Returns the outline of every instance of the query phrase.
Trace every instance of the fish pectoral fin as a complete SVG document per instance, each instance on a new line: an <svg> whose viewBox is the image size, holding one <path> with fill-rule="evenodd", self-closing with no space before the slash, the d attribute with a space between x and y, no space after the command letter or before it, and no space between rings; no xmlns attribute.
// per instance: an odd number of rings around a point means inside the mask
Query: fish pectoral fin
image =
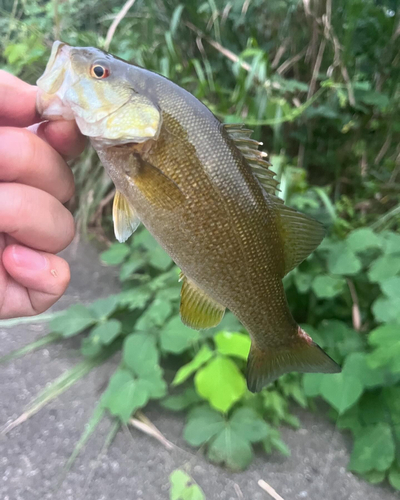
<svg viewBox="0 0 400 500"><path fill-rule="evenodd" d="M113 215L114 231L116 238L119 242L125 242L130 237L140 224L140 220L132 207L124 196L117 190L114 198L113 207Z"/></svg>
<svg viewBox="0 0 400 500"><path fill-rule="evenodd" d="M183 285L182 283L180 310L181 319L184 324L195 329L207 329L218 325L224 316L225 311L225 307L221 305L209 296L189 279L182 275Z"/></svg>
<svg viewBox="0 0 400 500"><path fill-rule="evenodd" d="M149 202L151 202L154 206L168 210L173 210L181 205L185 202L186 198L184 194L175 182L167 176L159 169L150 163L143 159L140 155L136 155L138 161L139 167L132 177L133 182Z"/></svg>
<svg viewBox="0 0 400 500"><path fill-rule="evenodd" d="M247 381L248 389L252 392L258 392L264 387L275 380L282 375L293 371L304 373L339 373L341 370L340 366L331 358L315 343L308 336L299 326L302 336L308 337L308 341L300 337L293 344L283 348L272 348L265 351L258 348L252 343L249 355L247 367Z"/></svg>
<svg viewBox="0 0 400 500"><path fill-rule="evenodd" d="M321 242L325 234L325 229L323 225L317 221L287 206L279 204L276 208L279 215L278 225L282 239L284 248L284 257L285 267L284 272L285 276L291 270L302 262L308 255L312 253Z"/></svg>

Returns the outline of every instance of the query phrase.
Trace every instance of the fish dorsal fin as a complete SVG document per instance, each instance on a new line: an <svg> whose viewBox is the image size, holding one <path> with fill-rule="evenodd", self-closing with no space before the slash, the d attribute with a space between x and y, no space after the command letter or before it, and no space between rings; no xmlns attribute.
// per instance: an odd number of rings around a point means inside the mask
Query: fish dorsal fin
<svg viewBox="0 0 400 500"><path fill-rule="evenodd" d="M125 197L117 190L114 198L113 207L113 213L114 231L116 238L119 242L125 242L130 237L140 224L140 221L134 210Z"/></svg>
<svg viewBox="0 0 400 500"><path fill-rule="evenodd" d="M189 279L182 274L181 275L182 285L181 294L180 313L182 322L188 326L195 329L204 329L213 327L219 324L223 317L225 312L225 308L215 301Z"/></svg>
<svg viewBox="0 0 400 500"><path fill-rule="evenodd" d="M285 275L304 260L308 255L312 253L321 242L325 234L325 230L323 225L317 221L293 209L282 204L278 204L276 208L279 217L278 224L279 231L283 242L284 249Z"/></svg>
<svg viewBox="0 0 400 500"><path fill-rule="evenodd" d="M258 147L263 143L252 139L250 137L253 131L240 124L224 124L223 127L245 158L252 169L253 173L267 193L274 196L279 185L278 181L274 179L275 173L269 169L271 163L267 160L268 154L258 149Z"/></svg>
<svg viewBox="0 0 400 500"><path fill-rule="evenodd" d="M293 209L284 205L283 200L279 198L276 194L279 184L274 178L275 174L270 168L271 164L267 159L267 153L257 150L261 143L250 138L252 131L241 124L224 124L223 127L250 165L255 176L258 180L266 193L273 197L277 212L279 215L279 227L284 247L284 255L285 265L284 274L286 274L300 263L319 245L323 238L325 233L324 227L320 223Z"/></svg>

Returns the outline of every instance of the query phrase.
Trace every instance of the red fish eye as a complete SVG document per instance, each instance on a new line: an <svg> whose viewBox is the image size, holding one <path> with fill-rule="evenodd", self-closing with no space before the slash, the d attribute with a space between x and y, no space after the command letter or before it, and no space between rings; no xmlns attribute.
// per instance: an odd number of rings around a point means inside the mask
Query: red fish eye
<svg viewBox="0 0 400 500"><path fill-rule="evenodd" d="M103 79L109 76L110 72L109 69L104 67L105 66L97 65L93 65L91 69L91 75L96 78L99 79Z"/></svg>

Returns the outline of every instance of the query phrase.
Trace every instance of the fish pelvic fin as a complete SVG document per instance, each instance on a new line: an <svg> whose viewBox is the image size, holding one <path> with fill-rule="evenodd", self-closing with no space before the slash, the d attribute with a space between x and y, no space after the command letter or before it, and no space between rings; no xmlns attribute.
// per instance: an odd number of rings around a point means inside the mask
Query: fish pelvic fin
<svg viewBox="0 0 400 500"><path fill-rule="evenodd" d="M331 358L298 326L299 335L298 340L287 346L282 348L273 348L266 350L259 349L253 342L251 348L248 359L247 370L247 385L249 390L254 393L259 391L264 387L274 381L283 374L294 371L304 373L339 373L341 370L340 366Z"/></svg>

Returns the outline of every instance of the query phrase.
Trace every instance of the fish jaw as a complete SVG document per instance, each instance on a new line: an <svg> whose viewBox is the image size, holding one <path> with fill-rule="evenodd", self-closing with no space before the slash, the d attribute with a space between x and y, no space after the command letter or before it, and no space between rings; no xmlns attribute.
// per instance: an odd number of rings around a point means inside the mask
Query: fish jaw
<svg viewBox="0 0 400 500"><path fill-rule="evenodd" d="M46 120L75 120L82 134L90 138L96 149L132 143L139 143L158 138L162 122L161 113L157 105L144 96L134 91L131 85L124 77L124 63L97 49L73 47L58 41L53 44L52 52L44 73L37 82L38 90L36 105L39 114ZM108 66L111 77L101 81L95 79L91 73L93 63Z"/></svg>
<svg viewBox="0 0 400 500"><path fill-rule="evenodd" d="M64 102L65 93L73 84L73 74L71 70L71 64L70 57L71 47L64 43L57 41L53 45L51 55L43 75L37 81L38 90L36 102L36 106L39 113L44 119L51 120L56 120L63 119L72 121L75 117L72 107Z"/></svg>

